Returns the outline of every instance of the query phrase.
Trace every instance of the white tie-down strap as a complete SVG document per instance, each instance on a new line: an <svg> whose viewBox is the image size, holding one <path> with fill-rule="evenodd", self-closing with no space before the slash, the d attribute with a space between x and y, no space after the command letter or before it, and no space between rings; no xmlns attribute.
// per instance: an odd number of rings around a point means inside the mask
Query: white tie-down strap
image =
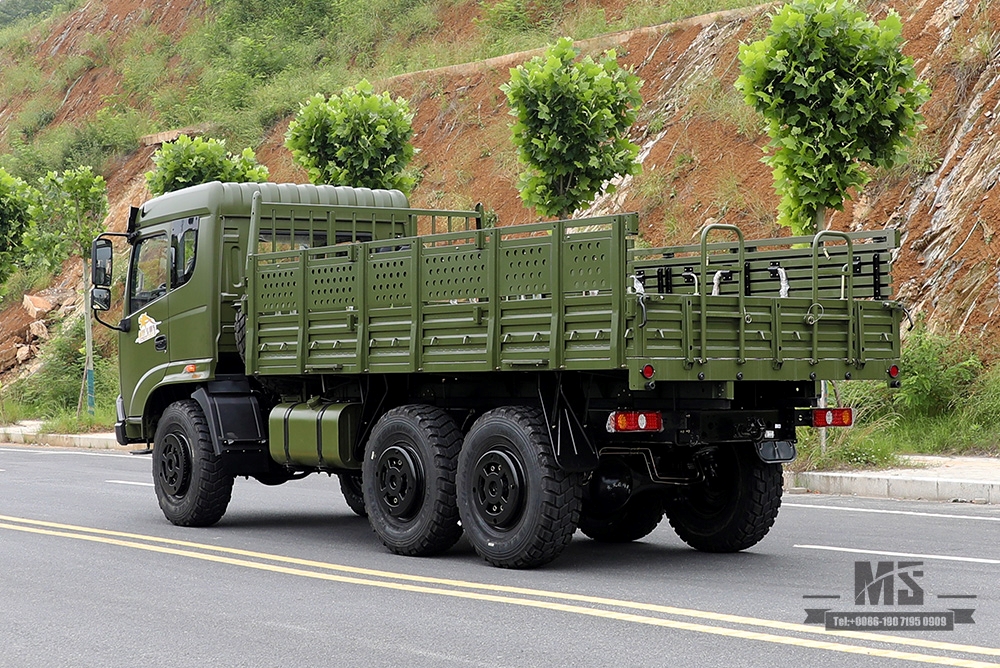
<svg viewBox="0 0 1000 668"><path fill-rule="evenodd" d="M631 276L633 283L633 290L636 294L641 295L645 295L645 289L643 283L636 275Z"/></svg>
<svg viewBox="0 0 1000 668"><path fill-rule="evenodd" d="M723 277L726 271L717 271L713 278L713 283L712 296L718 296L720 292L720 284Z"/></svg>
<svg viewBox="0 0 1000 668"><path fill-rule="evenodd" d="M779 278L780 283L779 294L779 298L787 298L789 293L789 283L787 278L787 274L785 269L779 266L775 268Z"/></svg>

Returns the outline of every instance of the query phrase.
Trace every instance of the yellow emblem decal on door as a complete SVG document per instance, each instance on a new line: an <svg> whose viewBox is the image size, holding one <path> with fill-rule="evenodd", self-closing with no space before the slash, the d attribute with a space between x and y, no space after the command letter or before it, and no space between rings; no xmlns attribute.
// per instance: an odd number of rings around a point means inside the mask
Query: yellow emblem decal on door
<svg viewBox="0 0 1000 668"><path fill-rule="evenodd" d="M162 323L157 321L145 313L138 318L139 329L136 343L140 344L153 338L159 334L158 325Z"/></svg>

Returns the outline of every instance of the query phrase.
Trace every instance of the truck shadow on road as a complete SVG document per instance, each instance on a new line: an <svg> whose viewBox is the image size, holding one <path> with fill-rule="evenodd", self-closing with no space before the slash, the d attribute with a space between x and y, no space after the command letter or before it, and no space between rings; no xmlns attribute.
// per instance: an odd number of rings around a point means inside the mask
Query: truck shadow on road
<svg viewBox="0 0 1000 668"><path fill-rule="evenodd" d="M729 554L702 553L690 548L676 540L669 532L656 532L644 540L625 544L609 544L592 540L578 532L559 558L537 570L546 573L561 572L579 574L616 572L655 577L675 576L717 578L720 569L745 571L762 570L779 567L784 558L776 550L769 551L766 542L748 551ZM362 555L387 554L366 520L341 509L315 512L300 509L284 511L245 509L228 515L211 531L236 538L282 544L293 543L301 548L322 550L315 557L326 560L352 562ZM444 562L476 563L485 565L464 535L450 550L434 559ZM407 559L400 557L400 568L405 568Z"/></svg>

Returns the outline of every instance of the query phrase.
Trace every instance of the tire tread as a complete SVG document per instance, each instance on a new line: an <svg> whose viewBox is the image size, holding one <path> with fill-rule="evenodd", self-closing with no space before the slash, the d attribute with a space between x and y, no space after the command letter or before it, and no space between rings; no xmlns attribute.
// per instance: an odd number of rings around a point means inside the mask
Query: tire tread
<svg viewBox="0 0 1000 668"><path fill-rule="evenodd" d="M582 500L582 487L580 475L566 472L558 468L541 409L508 406L496 409L487 414L508 419L522 427L533 442L547 444L537 452L542 472L542 503L539 523L531 540L520 553L510 557L500 558L483 549L473 541L476 551L491 565L504 568L521 569L534 568L550 562L559 556L572 539L578 525Z"/></svg>
<svg viewBox="0 0 1000 668"><path fill-rule="evenodd" d="M712 536L701 535L693 532L672 512L667 511L667 518L677 535L689 545L700 551L719 553L737 552L749 548L761 541L773 526L780 508L783 482L781 465L777 464L766 464L757 458L756 453L750 452L743 457L751 462L748 489L748 499L743 509L737 509L738 516L727 530Z"/></svg>
<svg viewBox="0 0 1000 668"><path fill-rule="evenodd" d="M434 495L434 504L431 513L432 520L428 531L411 544L400 544L377 530L371 511L369 514L373 529L385 547L394 553L406 556L429 556L442 553L452 547L461 536L463 531L459 521L455 481L458 454L462 444L463 435L453 419L441 408L422 404L410 404L391 409L381 419L397 416L406 416L414 419L421 429L430 436L431 442L437 444L434 448L434 468L439 474L434 478L427 477L425 486L434 485L444 493Z"/></svg>
<svg viewBox="0 0 1000 668"><path fill-rule="evenodd" d="M192 444L192 470L196 465L200 466L201 475L194 476L188 494L195 494L191 508L180 516L172 513L166 505L167 501L157 485L156 489L159 505L169 520L175 525L190 527L206 527L216 524L224 515L231 500L234 478L226 470L222 457L215 454L212 445L208 424L199 404L193 400L183 400L168 406L167 411L172 409L186 417L198 436ZM156 460L154 456L154 483L157 474L155 470Z"/></svg>

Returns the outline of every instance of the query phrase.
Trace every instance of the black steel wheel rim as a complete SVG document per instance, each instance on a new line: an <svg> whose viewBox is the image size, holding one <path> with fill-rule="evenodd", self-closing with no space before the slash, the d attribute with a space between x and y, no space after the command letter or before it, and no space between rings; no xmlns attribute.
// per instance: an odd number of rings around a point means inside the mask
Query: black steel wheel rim
<svg viewBox="0 0 1000 668"><path fill-rule="evenodd" d="M408 447L401 445L393 445L382 452L376 467L379 505L391 516L403 520L412 519L419 510L424 489L423 473L417 458Z"/></svg>
<svg viewBox="0 0 1000 668"><path fill-rule="evenodd" d="M523 512L525 490L523 469L515 455L503 449L491 449L482 456L476 464L473 485L473 498L477 511L487 524L496 529L506 530L512 528L520 518Z"/></svg>
<svg viewBox="0 0 1000 668"><path fill-rule="evenodd" d="M188 489L190 483L192 468L190 443L185 435L179 432L169 432L164 436L163 443L157 463L158 475L165 492L172 497L183 497Z"/></svg>

